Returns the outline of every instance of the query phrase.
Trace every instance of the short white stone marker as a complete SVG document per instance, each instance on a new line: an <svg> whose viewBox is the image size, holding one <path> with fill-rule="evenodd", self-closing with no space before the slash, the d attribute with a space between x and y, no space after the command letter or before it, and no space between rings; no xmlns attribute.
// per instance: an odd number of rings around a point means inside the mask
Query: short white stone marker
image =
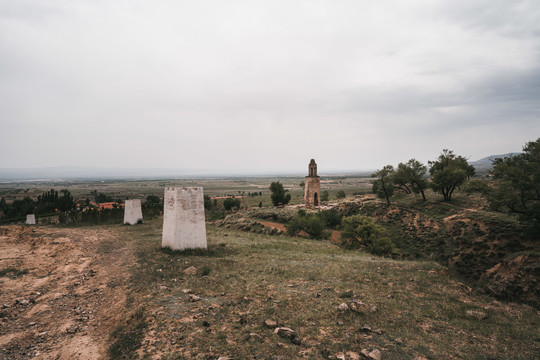
<svg viewBox="0 0 540 360"><path fill-rule="evenodd" d="M179 188L181 187L166 187L164 194L164 213L162 243L162 247L168 247L174 250L182 250L192 248L207 248L205 217L204 209L203 188L199 187Z"/></svg>
<svg viewBox="0 0 540 360"><path fill-rule="evenodd" d="M34 225L36 224L35 215L36 214L30 214L26 215L26 224L29 225Z"/></svg>
<svg viewBox="0 0 540 360"><path fill-rule="evenodd" d="M141 199L135 199L133 200L125 200L124 223L125 224L133 225L138 223L138 222L143 220L143 217L141 207Z"/></svg>

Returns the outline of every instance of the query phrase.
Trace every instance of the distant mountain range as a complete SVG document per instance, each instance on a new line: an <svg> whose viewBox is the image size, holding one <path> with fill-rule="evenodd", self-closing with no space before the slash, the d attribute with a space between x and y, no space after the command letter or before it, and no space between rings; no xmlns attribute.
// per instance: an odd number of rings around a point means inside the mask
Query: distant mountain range
<svg viewBox="0 0 540 360"><path fill-rule="evenodd" d="M515 156L521 154L521 152L511 152L513 153L509 153L498 155L491 155L487 157L474 161L469 161L469 164L474 166L476 169L481 170L485 170L490 169L493 167L492 163L494 159L498 158L502 158Z"/></svg>

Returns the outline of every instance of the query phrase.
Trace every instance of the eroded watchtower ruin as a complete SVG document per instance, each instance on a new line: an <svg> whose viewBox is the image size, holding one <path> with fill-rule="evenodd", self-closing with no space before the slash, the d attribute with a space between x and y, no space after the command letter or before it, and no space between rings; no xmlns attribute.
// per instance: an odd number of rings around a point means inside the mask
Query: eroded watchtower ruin
<svg viewBox="0 0 540 360"><path fill-rule="evenodd" d="M308 208L312 208L316 207L320 205L320 178L317 174L317 165L312 158L308 166L308 176L305 177L305 187L304 194L305 206Z"/></svg>

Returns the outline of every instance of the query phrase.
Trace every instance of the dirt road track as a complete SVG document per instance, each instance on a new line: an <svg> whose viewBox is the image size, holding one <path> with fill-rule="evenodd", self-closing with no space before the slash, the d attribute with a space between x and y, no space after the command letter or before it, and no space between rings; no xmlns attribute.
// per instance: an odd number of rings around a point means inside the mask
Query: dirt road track
<svg viewBox="0 0 540 360"><path fill-rule="evenodd" d="M107 358L108 336L125 314L125 284L129 276L127 265L132 255L128 248L123 246L119 237L114 231L95 228L62 228L46 227L0 226L0 310L0 359L96 359Z"/></svg>

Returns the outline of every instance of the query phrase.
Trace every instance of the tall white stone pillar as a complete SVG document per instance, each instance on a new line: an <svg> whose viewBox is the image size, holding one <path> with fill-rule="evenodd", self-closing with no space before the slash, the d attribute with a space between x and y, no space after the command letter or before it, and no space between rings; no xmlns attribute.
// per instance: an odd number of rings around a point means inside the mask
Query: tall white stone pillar
<svg viewBox="0 0 540 360"><path fill-rule="evenodd" d="M164 194L164 213L162 243L162 247L168 247L174 250L182 250L190 248L207 248L206 229L204 208L203 187L197 187L182 188L178 187L166 187Z"/></svg>

